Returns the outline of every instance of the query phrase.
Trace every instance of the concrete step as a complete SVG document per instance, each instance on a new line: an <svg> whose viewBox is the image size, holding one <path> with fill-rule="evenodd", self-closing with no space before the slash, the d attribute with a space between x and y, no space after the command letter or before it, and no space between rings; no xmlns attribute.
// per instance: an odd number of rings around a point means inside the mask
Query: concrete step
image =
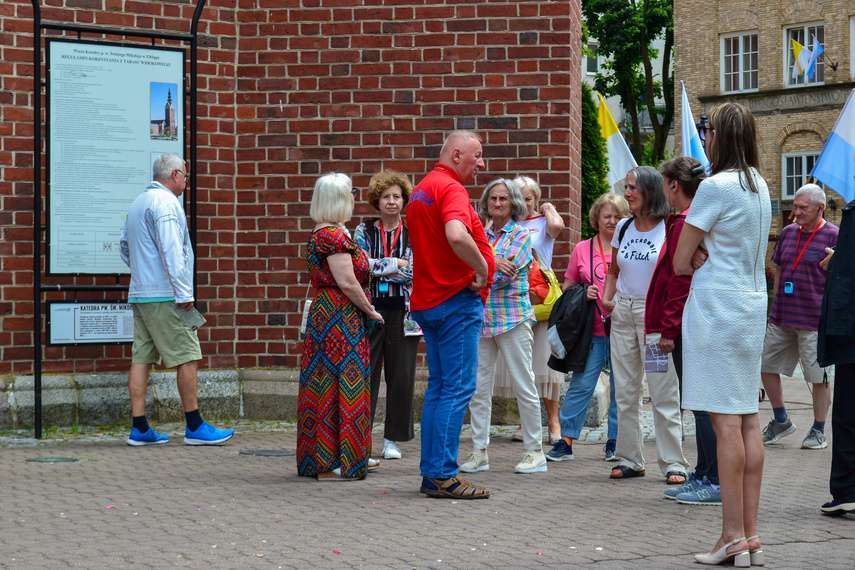
<svg viewBox="0 0 855 570"><path fill-rule="evenodd" d="M296 420L299 386L299 369L258 370L233 369L229 370L200 370L198 377L199 406L205 418L216 419L234 418L284 420ZM42 376L42 425L65 427L76 425L97 426L129 423L131 415L127 387L127 373L110 373L106 374L47 374ZM18 376L0 379L0 429L26 429L34 426L34 376ZM183 413L175 379L176 371L160 371L150 373L146 410L148 418L155 422L174 422L183 420ZM602 375L588 411L586 426L596 427L605 420L609 402L608 378ZM518 406L515 398L493 398L492 423L498 425L519 424ZM417 373L415 393L415 421L419 422L427 380L427 369L419 369ZM381 382L376 417L378 421L386 416L385 382ZM562 401L569 383L562 385ZM542 424L546 426L546 414L542 409Z"/></svg>

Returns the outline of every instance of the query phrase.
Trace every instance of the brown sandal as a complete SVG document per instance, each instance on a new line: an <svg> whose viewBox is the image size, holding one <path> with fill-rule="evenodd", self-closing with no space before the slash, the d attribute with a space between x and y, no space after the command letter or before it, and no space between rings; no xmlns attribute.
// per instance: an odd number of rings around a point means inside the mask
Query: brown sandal
<svg viewBox="0 0 855 570"><path fill-rule="evenodd" d="M428 482L437 488L432 489L423 485L419 491L430 497L437 498L448 498L469 500L476 499L486 499L490 497L490 492L487 488L478 487L462 479L455 477L444 480L440 479L434 479L425 477L424 481Z"/></svg>

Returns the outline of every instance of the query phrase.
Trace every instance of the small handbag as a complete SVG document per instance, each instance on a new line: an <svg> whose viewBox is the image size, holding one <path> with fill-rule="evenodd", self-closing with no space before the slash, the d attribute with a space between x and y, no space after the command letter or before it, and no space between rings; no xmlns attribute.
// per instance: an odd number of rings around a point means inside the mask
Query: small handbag
<svg viewBox="0 0 855 570"><path fill-rule="evenodd" d="M533 306L535 317L538 322L543 321L548 321L555 303L562 296L562 289L553 270L549 268L545 269L538 263L539 272L541 273L548 283L549 291L542 303ZM538 261L536 250L532 249L534 257L534 262Z"/></svg>

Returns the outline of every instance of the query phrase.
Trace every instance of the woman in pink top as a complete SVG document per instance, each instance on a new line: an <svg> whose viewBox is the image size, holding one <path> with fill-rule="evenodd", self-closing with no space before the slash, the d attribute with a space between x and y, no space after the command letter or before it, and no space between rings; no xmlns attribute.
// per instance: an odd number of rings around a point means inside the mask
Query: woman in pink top
<svg viewBox="0 0 855 570"><path fill-rule="evenodd" d="M587 409L601 372L609 360L610 349L608 336L605 331L604 320L609 314L601 309L604 282L612 256L612 240L618 221L629 215L629 205L620 194L608 193L599 197L590 208L589 219L591 227L599 232L595 237L577 244L571 256L563 285L564 290L581 283L593 283L588 289L588 298L595 301L600 310L595 312L592 346L583 372L574 374L559 413L562 437L546 455L549 461L573 460L572 441L578 439L586 417ZM606 461L614 461L617 432L617 409L614 394L614 380L610 373L610 385L611 397L608 416L608 439L605 447Z"/></svg>

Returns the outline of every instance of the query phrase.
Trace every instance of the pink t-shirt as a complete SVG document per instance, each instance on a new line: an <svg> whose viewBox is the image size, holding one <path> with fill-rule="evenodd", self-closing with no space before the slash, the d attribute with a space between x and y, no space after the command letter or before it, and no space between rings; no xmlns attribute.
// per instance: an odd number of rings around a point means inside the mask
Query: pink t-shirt
<svg viewBox="0 0 855 570"><path fill-rule="evenodd" d="M577 243L572 253L565 274L565 278L579 283L591 284L591 239ZM604 282L612 257L609 253L605 258L601 256L596 236L593 240L594 257L593 261L594 279L593 284L599 288L597 305L605 318L610 314L602 309L602 297L604 289ZM604 327L599 312L595 310L593 333L596 336L606 336Z"/></svg>

